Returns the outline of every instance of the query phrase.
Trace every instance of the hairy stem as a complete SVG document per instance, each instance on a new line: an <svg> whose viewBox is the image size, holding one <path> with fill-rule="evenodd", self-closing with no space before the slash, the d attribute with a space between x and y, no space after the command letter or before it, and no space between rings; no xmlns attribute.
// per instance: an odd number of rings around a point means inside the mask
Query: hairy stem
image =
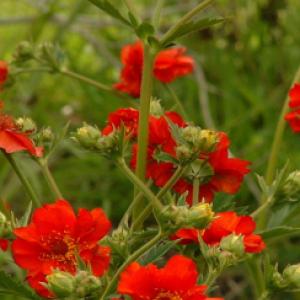
<svg viewBox="0 0 300 300"><path fill-rule="evenodd" d="M43 174L52 193L55 199L63 199L62 193L60 191L52 174L49 169L48 162L46 159L37 159L38 163L41 168Z"/></svg>

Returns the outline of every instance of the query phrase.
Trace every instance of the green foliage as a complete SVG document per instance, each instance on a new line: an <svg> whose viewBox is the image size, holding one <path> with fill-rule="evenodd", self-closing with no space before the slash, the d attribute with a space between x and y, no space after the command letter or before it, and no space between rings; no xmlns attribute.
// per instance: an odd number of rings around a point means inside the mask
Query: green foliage
<svg viewBox="0 0 300 300"><path fill-rule="evenodd" d="M40 300L42 299L34 292L29 288L27 284L22 283L22 282L15 278L13 278L2 271L0 271L0 295L11 295L19 297L23 299Z"/></svg>

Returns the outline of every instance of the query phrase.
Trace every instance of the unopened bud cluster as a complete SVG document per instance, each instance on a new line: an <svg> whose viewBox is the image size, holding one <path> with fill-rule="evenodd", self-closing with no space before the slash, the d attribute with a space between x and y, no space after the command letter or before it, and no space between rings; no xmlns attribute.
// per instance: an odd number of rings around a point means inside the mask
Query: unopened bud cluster
<svg viewBox="0 0 300 300"><path fill-rule="evenodd" d="M10 222L8 221L5 215L1 212L0 213L0 238L4 238L8 236L11 232L12 230Z"/></svg>
<svg viewBox="0 0 300 300"><path fill-rule="evenodd" d="M227 251L239 257L245 254L244 248L243 237L242 235L238 235L232 234L225 237L221 240L220 247L222 250Z"/></svg>
<svg viewBox="0 0 300 300"><path fill-rule="evenodd" d="M92 275L86 271L80 271L75 275L66 272L60 271L54 271L53 273L47 276L47 282L48 282L46 286L56 297L61 298L66 298L83 299L88 296L92 294L96 291L100 289L101 285L101 282L99 278Z"/></svg>
<svg viewBox="0 0 300 300"><path fill-rule="evenodd" d="M181 132L181 140L179 144L176 149L176 153L179 160L188 161L197 158L199 155L199 153L208 153L213 151L218 141L218 136L217 132L210 130L204 129L204 130L199 127L195 126L188 126L183 128Z"/></svg>
<svg viewBox="0 0 300 300"><path fill-rule="evenodd" d="M299 289L300 287L300 264L295 264L297 265L290 265L285 268L281 275L276 269L273 275L273 276L272 280L276 287L281 288L294 288Z"/></svg>
<svg viewBox="0 0 300 300"><path fill-rule="evenodd" d="M16 124L19 130L23 132L29 133L33 133L36 132L37 128L37 126L35 122L30 118L26 117L22 117L24 118L19 118L16 120Z"/></svg>
<svg viewBox="0 0 300 300"><path fill-rule="evenodd" d="M73 138L83 147L90 150L95 150L99 151L104 154L108 154L113 152L113 151L117 150L118 144L118 135L116 131L114 131L108 135L103 135L97 127L94 127L87 124L84 125L84 126L78 129L77 130Z"/></svg>
<svg viewBox="0 0 300 300"><path fill-rule="evenodd" d="M290 173L285 182L282 189L281 193L282 193L284 198L292 199L293 200L297 200L299 199L300 187L300 172L299 170L293 171L295 172Z"/></svg>
<svg viewBox="0 0 300 300"><path fill-rule="evenodd" d="M208 203L200 203L190 208L187 206L179 206L171 205L166 207L162 213L162 220L168 230L176 230L180 228L193 228L202 229L206 227L210 223L213 218L214 214L211 207Z"/></svg>
<svg viewBox="0 0 300 300"><path fill-rule="evenodd" d="M152 98L150 104L150 114L155 116L158 117L162 116L164 114L164 110L161 105L160 102L161 101L155 98Z"/></svg>

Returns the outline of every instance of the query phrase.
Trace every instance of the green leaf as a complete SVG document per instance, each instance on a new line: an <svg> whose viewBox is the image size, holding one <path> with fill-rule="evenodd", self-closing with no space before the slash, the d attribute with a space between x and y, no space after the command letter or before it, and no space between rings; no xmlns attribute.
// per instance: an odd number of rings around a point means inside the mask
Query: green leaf
<svg viewBox="0 0 300 300"><path fill-rule="evenodd" d="M28 205L26 210L23 216L18 220L17 221L17 226L19 227L23 227L28 225L32 210L32 203L31 201Z"/></svg>
<svg viewBox="0 0 300 300"><path fill-rule="evenodd" d="M142 257L139 261L142 265L146 265L150 263L152 263L156 261L164 255L175 246L178 242L179 241L168 241L157 245L157 246L152 248L147 252Z"/></svg>
<svg viewBox="0 0 300 300"><path fill-rule="evenodd" d="M10 276L2 271L0 271L0 294L5 295L14 295L23 298L35 300L43 300L39 296L35 294L33 290L28 287L30 286L28 286L19 280Z"/></svg>
<svg viewBox="0 0 300 300"><path fill-rule="evenodd" d="M163 45L161 46L165 47L172 42L177 39L191 33L202 30L214 25L223 23L226 19L224 18L215 18L207 17L209 18L204 18L197 21L191 21L187 23L186 23L180 27L171 35L165 40L163 41Z"/></svg>
<svg viewBox="0 0 300 300"><path fill-rule="evenodd" d="M269 239L281 237L290 235L299 234L300 232L300 228L298 227L283 226L279 226L279 227L272 228L258 233L264 238L262 239Z"/></svg>
<svg viewBox="0 0 300 300"><path fill-rule="evenodd" d="M112 17L119 20L120 21L126 25L130 27L132 27L132 23L125 18L125 17L121 15L118 9L117 9L108 2L110 1L104 0L88 0L100 9L107 13L108 14Z"/></svg>

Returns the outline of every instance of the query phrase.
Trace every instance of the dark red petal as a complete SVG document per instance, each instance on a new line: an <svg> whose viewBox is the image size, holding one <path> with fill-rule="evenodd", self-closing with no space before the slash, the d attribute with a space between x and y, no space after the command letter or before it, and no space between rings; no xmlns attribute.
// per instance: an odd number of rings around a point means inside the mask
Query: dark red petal
<svg viewBox="0 0 300 300"><path fill-rule="evenodd" d="M259 253L264 250L266 246L263 240L260 235L251 234L251 235L246 236L244 237L244 241L245 251L249 253Z"/></svg>

